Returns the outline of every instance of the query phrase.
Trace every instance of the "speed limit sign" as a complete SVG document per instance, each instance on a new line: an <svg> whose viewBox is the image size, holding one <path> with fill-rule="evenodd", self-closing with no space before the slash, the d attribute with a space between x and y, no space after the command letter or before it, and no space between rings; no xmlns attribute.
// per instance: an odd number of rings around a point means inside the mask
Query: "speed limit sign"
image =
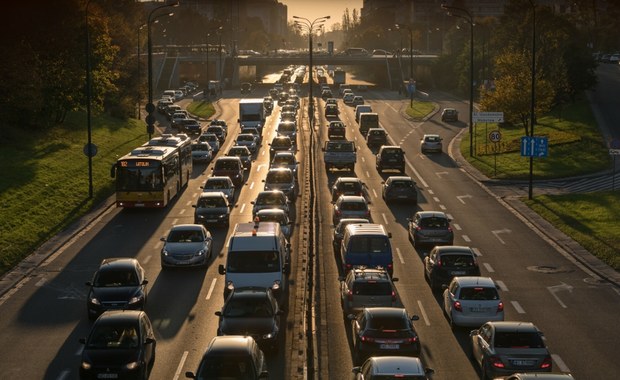
<svg viewBox="0 0 620 380"><path fill-rule="evenodd" d="M492 142L499 142L501 139L501 133L498 131L496 130L489 133L489 140Z"/></svg>

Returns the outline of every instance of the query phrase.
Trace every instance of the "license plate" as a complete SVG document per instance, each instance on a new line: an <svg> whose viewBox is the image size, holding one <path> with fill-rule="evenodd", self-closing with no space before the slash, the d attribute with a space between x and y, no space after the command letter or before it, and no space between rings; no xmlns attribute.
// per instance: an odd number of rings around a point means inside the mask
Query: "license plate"
<svg viewBox="0 0 620 380"><path fill-rule="evenodd" d="M398 198L401 198L404 199L408 197L405 195L399 195Z"/></svg>
<svg viewBox="0 0 620 380"><path fill-rule="evenodd" d="M478 308L470 308L470 311L473 312L480 312L484 311L484 309Z"/></svg>
<svg viewBox="0 0 620 380"><path fill-rule="evenodd" d="M217 222L217 219L207 219L208 224L209 223L213 223Z"/></svg>
<svg viewBox="0 0 620 380"><path fill-rule="evenodd" d="M135 207L143 207L146 205L143 203L137 203L136 202Z"/></svg>
<svg viewBox="0 0 620 380"><path fill-rule="evenodd" d="M456 276L461 275L463 275L467 272L463 271L452 271L451 274Z"/></svg>
<svg viewBox="0 0 620 380"><path fill-rule="evenodd" d="M513 360L512 363L516 366L530 366L534 365L534 361L528 360Z"/></svg>
<svg viewBox="0 0 620 380"><path fill-rule="evenodd" d="M394 350L399 349L399 344L380 344L380 349L385 349Z"/></svg>
<svg viewBox="0 0 620 380"><path fill-rule="evenodd" d="M393 163L397 162L397 160L395 159L388 159L388 162Z"/></svg>
<svg viewBox="0 0 620 380"><path fill-rule="evenodd" d="M101 373L97 375L98 380L99 379L116 379L118 378L118 374L114 373Z"/></svg>

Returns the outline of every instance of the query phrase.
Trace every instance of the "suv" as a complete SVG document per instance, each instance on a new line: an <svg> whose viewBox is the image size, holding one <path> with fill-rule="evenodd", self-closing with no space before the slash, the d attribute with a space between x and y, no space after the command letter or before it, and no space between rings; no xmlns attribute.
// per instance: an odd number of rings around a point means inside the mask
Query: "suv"
<svg viewBox="0 0 620 380"><path fill-rule="evenodd" d="M215 336L209 344L200 362L196 373L189 371L185 373L186 378L200 379L215 378L269 379L269 376L265 356L254 339L249 336L231 336Z"/></svg>
<svg viewBox="0 0 620 380"><path fill-rule="evenodd" d="M244 177L244 168L243 163L239 157L230 157L226 156L217 158L213 167L213 176L229 176L235 185L235 186L239 186L243 183Z"/></svg>
<svg viewBox="0 0 620 380"><path fill-rule="evenodd" d="M432 290L438 290L442 288L442 285L447 284L456 276L480 276L481 272L474 252L470 247L462 246L437 246L431 250L429 255L424 257L424 274L425 278L430 284Z"/></svg>
<svg viewBox="0 0 620 380"><path fill-rule="evenodd" d="M399 280L396 278L391 278L385 269L381 268L371 268L357 267L352 270L344 277L339 277L340 284L341 302L344 315L356 314L365 307L398 307L399 302L396 290L393 283Z"/></svg>
<svg viewBox="0 0 620 380"><path fill-rule="evenodd" d="M291 169L287 168L273 168L268 170L266 177L263 181L265 183L264 188L266 190L279 190L283 192L291 202L295 202L297 194L297 189L296 185L297 183L296 178Z"/></svg>
<svg viewBox="0 0 620 380"><path fill-rule="evenodd" d="M376 168L380 174L385 170L396 170L403 174L405 173L405 157L404 152L400 146L393 146L383 145L379 150L376 156Z"/></svg>
<svg viewBox="0 0 620 380"><path fill-rule="evenodd" d="M451 122L455 122L458 121L458 112L456 109L452 108L446 108L442 111L441 116L441 121Z"/></svg>

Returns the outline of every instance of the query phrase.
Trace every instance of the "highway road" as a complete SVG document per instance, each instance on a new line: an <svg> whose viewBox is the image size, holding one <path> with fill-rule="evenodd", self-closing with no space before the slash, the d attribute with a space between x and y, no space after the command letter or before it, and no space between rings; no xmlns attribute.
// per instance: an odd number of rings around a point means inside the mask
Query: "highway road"
<svg viewBox="0 0 620 380"><path fill-rule="evenodd" d="M610 285L596 281L595 276L520 219L510 208L456 165L448 153L456 148L452 143L466 123L446 124L437 115L424 122L412 122L402 115L409 100L398 98L396 93L372 90L362 94L377 113L392 142L401 145L407 154L407 172L421 187L419 206L385 204L380 195L381 181L389 175L376 173L374 152L366 146L355 126L353 110L340 102L341 118L347 125L347 137L357 142L359 158L354 173L368 185L373 219L384 224L393 235L396 286L407 312L421 316L416 325L422 344L422 360L435 371L434 379L478 379L479 373L469 359L470 348L467 329L452 331L440 308L440 296L431 292L422 275L422 260L427 250L415 250L407 239L406 220L417 210L443 210L452 217L456 243L475 248L483 273L497 281L506 309L506 320L533 321L544 333L557 371L571 371L577 379L613 379L620 371L614 350L619 331L616 321L620 311L620 291ZM86 284L104 257L135 256L146 269L149 285L147 312L157 331L157 358L151 379L177 379L196 367L206 345L216 333L217 317L213 314L222 306L223 277L217 273L217 266L224 263L228 230L211 228L215 243L214 251L219 253L206 270L177 270L162 272L159 264L160 239L173 224L194 222L192 206L211 167L195 166L189 186L171 206L163 210L125 210L110 208L0 298L0 379L76 379L80 361L81 345L77 340L87 334L91 324L86 317ZM315 174L305 173L301 198L296 202L289 298L281 351L267 356L271 379L302 378L316 370L316 379L349 379L352 365L350 350L350 324L343 317L338 294L338 269L331 245L332 232L329 187L341 172L325 173L318 154L314 159ZM268 148L279 114L279 106L267 120L263 143L232 212L231 225L251 220L251 202L261 188L268 164ZM320 105L317 109L318 122L312 134L305 114L300 121L303 131L298 154L303 170L310 164L309 147L319 154L320 143L326 139L326 121ZM218 104L217 118L227 120L230 134L222 151L226 152L238 130L237 117L238 94L228 90ZM424 133L439 133L445 141L443 154L420 155L419 140ZM453 106L466 115L467 104L451 99L436 99L439 107ZM304 304L307 286L312 286L312 301ZM312 185L317 203L306 203ZM317 353L309 368L304 367L304 359ZM307 346L306 331L313 341ZM315 320L305 320L306 315L313 315Z"/></svg>

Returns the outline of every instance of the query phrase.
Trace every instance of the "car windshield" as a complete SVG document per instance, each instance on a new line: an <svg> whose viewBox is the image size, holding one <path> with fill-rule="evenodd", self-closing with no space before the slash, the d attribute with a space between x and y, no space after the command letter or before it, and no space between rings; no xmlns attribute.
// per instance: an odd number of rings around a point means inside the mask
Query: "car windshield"
<svg viewBox="0 0 620 380"><path fill-rule="evenodd" d="M293 181L292 173L289 171L271 171L267 173L266 179L266 183L289 183Z"/></svg>
<svg viewBox="0 0 620 380"><path fill-rule="evenodd" d="M428 228L447 228L448 224L447 220L445 218L437 217L427 217L429 218L425 218L421 219L419 224L421 227Z"/></svg>
<svg viewBox="0 0 620 380"><path fill-rule="evenodd" d="M240 167L239 166L237 161L227 160L218 160L215 165L215 169L218 170L236 170Z"/></svg>
<svg viewBox="0 0 620 380"><path fill-rule="evenodd" d="M342 202L340 206L340 209L344 211L363 211L367 210L367 207L365 203L361 202Z"/></svg>
<svg viewBox="0 0 620 380"><path fill-rule="evenodd" d="M207 135L203 135L199 137L199 140L202 141L208 141L206 142L213 141L218 141L217 138L218 137L214 134L211 134Z"/></svg>
<svg viewBox="0 0 620 380"><path fill-rule="evenodd" d="M349 142L341 143L335 142L331 142L328 144L329 150L333 151L346 152L354 152L354 147L353 143Z"/></svg>
<svg viewBox="0 0 620 380"><path fill-rule="evenodd" d="M295 131L295 125L292 123L281 123L280 125L279 123L278 130L280 132L291 132Z"/></svg>
<svg viewBox="0 0 620 380"><path fill-rule="evenodd" d="M272 143L272 147L283 148L289 148L291 147L291 143L290 139L286 138L288 139L274 139L274 141Z"/></svg>
<svg viewBox="0 0 620 380"><path fill-rule="evenodd" d="M201 380L218 380L227 379L250 380L255 379L256 377L251 358L249 356L233 355L226 355L209 358L202 363L197 374L196 379Z"/></svg>
<svg viewBox="0 0 620 380"><path fill-rule="evenodd" d="M387 150L383 152L383 154L385 157L394 158L399 158L403 156L403 154L401 150Z"/></svg>
<svg viewBox="0 0 620 380"><path fill-rule="evenodd" d="M168 236L166 242L177 243L201 242L205 240L202 235L199 231L195 230L172 230Z"/></svg>
<svg viewBox="0 0 620 380"><path fill-rule="evenodd" d="M229 152L228 156L247 156L248 154L247 150L243 149L232 148Z"/></svg>
<svg viewBox="0 0 620 380"><path fill-rule="evenodd" d="M199 199L196 205L200 208L219 208L226 207L226 203L223 197L204 197Z"/></svg>
<svg viewBox="0 0 620 380"><path fill-rule="evenodd" d="M407 320L401 317L393 317L374 317L369 319L369 323L368 327L371 329L384 331L387 330L408 330L409 328Z"/></svg>
<svg viewBox="0 0 620 380"><path fill-rule="evenodd" d="M237 141L254 141L254 139L253 135L240 135L237 137Z"/></svg>
<svg viewBox="0 0 620 380"><path fill-rule="evenodd" d="M497 348L544 348L545 346L541 336L535 332L500 332L495 333L494 346Z"/></svg>
<svg viewBox="0 0 620 380"><path fill-rule="evenodd" d="M391 184L392 187L397 188L413 188L414 186L412 181L393 181Z"/></svg>
<svg viewBox="0 0 620 380"><path fill-rule="evenodd" d="M339 187L341 191L350 192L357 192L361 191L361 184L358 182L342 182Z"/></svg>
<svg viewBox="0 0 620 380"><path fill-rule="evenodd" d="M233 297L225 306L223 313L224 316L230 318L266 317L273 317L273 310L267 298L259 297Z"/></svg>
<svg viewBox="0 0 620 380"><path fill-rule="evenodd" d="M139 336L135 326L123 324L105 324L103 325L96 325L90 336L86 347L90 349L120 349L137 348L139 345Z"/></svg>
<svg viewBox="0 0 620 380"><path fill-rule="evenodd" d="M271 194L266 194L268 195L259 195L255 203L258 205L279 205L283 204L282 196Z"/></svg>
<svg viewBox="0 0 620 380"><path fill-rule="evenodd" d="M267 222L267 221L279 223L281 225L285 225L288 223L284 214L278 214L272 213L270 214L260 214L259 217L259 221L263 222Z"/></svg>
<svg viewBox="0 0 620 380"><path fill-rule="evenodd" d="M227 266L227 272L234 273L258 273L277 272L281 270L281 266L279 258L279 251L234 251L228 253Z"/></svg>
<svg viewBox="0 0 620 380"><path fill-rule="evenodd" d="M225 181L217 180L210 180L205 184L204 188L213 189L225 189L229 188L229 184Z"/></svg>
<svg viewBox="0 0 620 380"><path fill-rule="evenodd" d="M192 151L208 151L210 150L210 146L207 144L193 144L191 147Z"/></svg>
<svg viewBox="0 0 620 380"><path fill-rule="evenodd" d="M461 289L459 299L464 300L498 300L499 296L496 288L488 287L466 287Z"/></svg>
<svg viewBox="0 0 620 380"><path fill-rule="evenodd" d="M94 280L94 287L108 287L131 286L138 286L138 279L135 271L128 269L116 269L114 270L100 270L97 274Z"/></svg>

